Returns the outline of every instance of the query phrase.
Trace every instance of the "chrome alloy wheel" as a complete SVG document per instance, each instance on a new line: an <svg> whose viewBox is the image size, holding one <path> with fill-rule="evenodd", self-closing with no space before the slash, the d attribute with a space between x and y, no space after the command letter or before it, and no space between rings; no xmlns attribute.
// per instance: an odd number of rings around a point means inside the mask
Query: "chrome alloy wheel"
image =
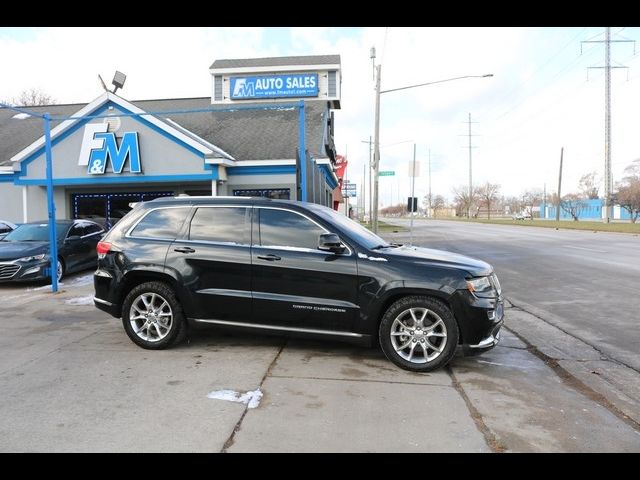
<svg viewBox="0 0 640 480"><path fill-rule="evenodd" d="M390 331L391 343L397 354L404 359L412 363L423 364L435 360L443 351L447 342L447 329L441 317L431 310L424 308L410 308L399 314L394 320Z"/></svg>
<svg viewBox="0 0 640 480"><path fill-rule="evenodd" d="M131 306L129 314L129 319L132 329L139 338L149 342L156 342L162 340L170 332L173 322L173 314L170 305L163 297L156 293L144 293L135 298Z"/></svg>
<svg viewBox="0 0 640 480"><path fill-rule="evenodd" d="M61 262L58 258L57 267L57 280L59 283L62 278L63 274L63 267Z"/></svg>

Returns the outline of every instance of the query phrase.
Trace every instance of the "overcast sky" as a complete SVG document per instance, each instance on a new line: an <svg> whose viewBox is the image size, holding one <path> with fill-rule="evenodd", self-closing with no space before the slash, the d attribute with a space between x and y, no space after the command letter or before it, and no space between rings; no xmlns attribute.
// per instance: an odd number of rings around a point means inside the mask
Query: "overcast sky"
<svg viewBox="0 0 640 480"><path fill-rule="evenodd" d="M4 69L0 82L0 100L16 96L25 88L38 87L62 103L87 103L103 93L96 75L100 74L109 83L116 68L128 75L125 87L117 93L130 100L211 96L210 66L215 59L340 53L342 64L342 109L336 112L336 143L340 154L348 153L348 177L359 184L370 152L366 142L373 133L374 89L370 48L377 47L377 62L382 64L382 90L461 76L492 73L494 78L471 78L383 94L381 100L381 170L395 170L396 177L380 177L382 205L405 201L410 189L409 166L415 141L421 176L416 178L416 196L423 197L428 191L428 150L432 160L432 192L452 199L452 187L468 186L468 116L471 112L473 140L473 185L488 181L500 184L502 195L518 195L529 189L556 190L560 148L565 147L563 194L576 190L580 175L593 171L604 173L604 70L590 68L604 65L604 44L580 42L604 39L604 28L506 28L431 28L80 28L0 28L0 53ZM631 67L612 71L612 162L614 182L620 180L624 167L640 156L638 109L640 105L640 45L636 54L633 43L613 43L612 54L614 65ZM613 39L640 39L640 28L614 27Z"/></svg>

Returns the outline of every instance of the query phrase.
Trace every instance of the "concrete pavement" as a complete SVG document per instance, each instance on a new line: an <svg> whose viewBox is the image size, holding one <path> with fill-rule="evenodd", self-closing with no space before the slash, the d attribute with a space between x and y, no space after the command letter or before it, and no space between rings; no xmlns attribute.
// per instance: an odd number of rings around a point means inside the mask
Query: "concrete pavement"
<svg viewBox="0 0 640 480"><path fill-rule="evenodd" d="M439 452L540 451L640 451L640 434L636 424L619 416L610 406L568 381L527 343L505 329L502 343L495 350L474 358L455 357L449 369L421 375L400 370L387 361L378 349L367 349L331 342L325 343L213 331L192 336L190 342L164 352L139 349L126 336L119 321L94 308L89 301L93 292L88 273L66 279L61 294L53 295L45 288L0 286L4 314L0 318L0 392L0 451L105 451L282 452L286 451ZM257 408L207 397L209 392L230 389L241 393L260 389L264 396ZM507 326L513 315L529 315L510 307L507 312Z"/></svg>

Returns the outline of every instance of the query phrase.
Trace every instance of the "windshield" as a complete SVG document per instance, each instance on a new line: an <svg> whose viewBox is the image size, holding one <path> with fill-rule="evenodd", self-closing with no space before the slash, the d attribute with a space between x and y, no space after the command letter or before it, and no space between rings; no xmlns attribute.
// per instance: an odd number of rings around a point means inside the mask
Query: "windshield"
<svg viewBox="0 0 640 480"><path fill-rule="evenodd" d="M366 248L373 249L377 247L390 245L386 241L357 222L327 207L311 204L308 206L318 215L322 218L336 225L347 233L356 241Z"/></svg>
<svg viewBox="0 0 640 480"><path fill-rule="evenodd" d="M2 241L17 242L24 241L45 242L49 242L49 232L48 223L40 223L36 224L24 224L19 226L14 230L7 234ZM64 238L68 229L68 225L64 224L57 224L57 236L59 241Z"/></svg>

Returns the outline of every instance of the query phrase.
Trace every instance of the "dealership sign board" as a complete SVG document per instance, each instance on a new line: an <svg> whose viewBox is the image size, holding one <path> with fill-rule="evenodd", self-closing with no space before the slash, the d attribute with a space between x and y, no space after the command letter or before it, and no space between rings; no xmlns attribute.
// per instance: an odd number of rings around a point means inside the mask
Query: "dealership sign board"
<svg viewBox="0 0 640 480"><path fill-rule="evenodd" d="M129 159L129 172L134 173L141 173L141 165L138 138L137 132L124 132L119 147L114 133L108 131L108 124L104 123L99 124L95 123L86 125L85 127L78 165L87 167L87 172L92 175L105 173L108 161L111 161L113 173L121 174L127 159Z"/></svg>
<svg viewBox="0 0 640 480"><path fill-rule="evenodd" d="M263 76L231 77L230 84L231 99L249 99L272 98L301 97L316 97L319 91L318 86L318 74L303 73L305 74L294 74Z"/></svg>

